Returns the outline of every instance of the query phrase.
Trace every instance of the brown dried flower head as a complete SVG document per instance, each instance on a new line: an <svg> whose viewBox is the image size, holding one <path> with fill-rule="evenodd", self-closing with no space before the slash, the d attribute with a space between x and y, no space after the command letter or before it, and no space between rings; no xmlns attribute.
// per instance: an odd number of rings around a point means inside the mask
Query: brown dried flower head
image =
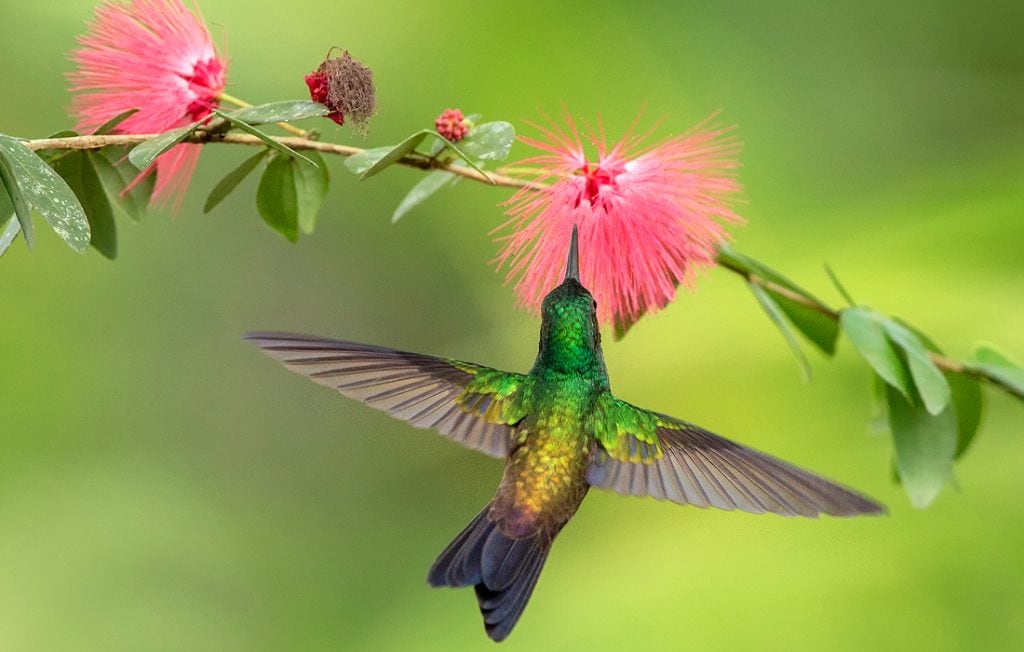
<svg viewBox="0 0 1024 652"><path fill-rule="evenodd" d="M372 71L350 55L346 50L340 57L325 59L316 70L305 78L313 100L327 106L331 111L328 117L341 125L347 119L355 130L363 135L367 134L369 121L377 110L375 91Z"/></svg>

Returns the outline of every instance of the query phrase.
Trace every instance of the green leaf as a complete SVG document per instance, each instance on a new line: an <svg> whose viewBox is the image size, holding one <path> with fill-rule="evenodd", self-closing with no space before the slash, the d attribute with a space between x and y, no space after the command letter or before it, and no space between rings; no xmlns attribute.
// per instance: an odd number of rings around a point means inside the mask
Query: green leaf
<svg viewBox="0 0 1024 652"><path fill-rule="evenodd" d="M872 392L871 419L869 423L869 427L874 433L888 432L891 430L888 419L888 413L886 395L886 390L887 384L878 374L873 372L871 375L872 383Z"/></svg>
<svg viewBox="0 0 1024 652"><path fill-rule="evenodd" d="M135 199L136 205L140 207L140 210L143 214L150 203L155 189L156 178L156 174L149 174L144 177L128 191ZM127 183L134 183L133 179Z"/></svg>
<svg viewBox="0 0 1024 652"><path fill-rule="evenodd" d="M902 481L899 474L899 470L897 466L897 459L894 453L890 461L890 478L893 483L897 485L902 485Z"/></svg>
<svg viewBox="0 0 1024 652"><path fill-rule="evenodd" d="M949 403L951 394L949 385L944 375L933 362L926 346L913 331L898 322L880 316L876 317L881 323L888 337L905 353L914 384L929 413L936 415L943 411Z"/></svg>
<svg viewBox="0 0 1024 652"><path fill-rule="evenodd" d="M1010 369L1022 369L1021 365L990 343L983 342L976 345L973 352L973 357L978 363L988 365Z"/></svg>
<svg viewBox="0 0 1024 652"><path fill-rule="evenodd" d="M299 226L304 233L311 234L314 230L318 213L328 192L329 184L329 175L326 163L317 153L311 153L316 159L316 166L306 166L298 165L293 159L291 163L294 167L293 176L295 188Z"/></svg>
<svg viewBox="0 0 1024 652"><path fill-rule="evenodd" d="M726 243L722 243L717 246L719 263L746 273L756 275L788 289L804 297L820 303L814 296L778 272L764 264L736 251Z"/></svg>
<svg viewBox="0 0 1024 652"><path fill-rule="evenodd" d="M457 176L444 170L435 170L430 172L414 185L395 210L391 220L394 224L409 211L421 203L442 188L457 181Z"/></svg>
<svg viewBox="0 0 1024 652"><path fill-rule="evenodd" d="M931 415L919 401L910 402L889 385L886 391L890 425L893 435L899 476L913 506L921 509L932 503L952 475L952 464L957 447L957 417L953 408L949 406L937 415Z"/></svg>
<svg viewBox="0 0 1024 652"><path fill-rule="evenodd" d="M24 199L36 209L63 240L77 252L83 253L87 250L90 239L90 231L88 219L74 194L64 181L37 155L12 137L0 133L0 157L5 160L16 184L24 194ZM12 195L16 209L19 201Z"/></svg>
<svg viewBox="0 0 1024 652"><path fill-rule="evenodd" d="M800 364L802 373L805 380L809 380L811 372L809 364L795 336L784 317L782 311L771 295L760 286L754 283L747 283L760 304L786 340Z"/></svg>
<svg viewBox="0 0 1024 652"><path fill-rule="evenodd" d="M108 201L113 208L135 222L139 222L145 206L135 192L123 192L130 179L126 181L124 177L103 153L89 150L86 155L89 159ZM155 181L155 175L151 174L147 178Z"/></svg>
<svg viewBox="0 0 1024 652"><path fill-rule="evenodd" d="M258 138L270 147L280 152L296 158L300 158L311 165L317 164L310 158L285 145L264 132L229 114L213 108L212 112L219 117L227 121L233 126Z"/></svg>
<svg viewBox="0 0 1024 652"><path fill-rule="evenodd" d="M139 111L138 107L123 112L115 116L104 123L93 132L93 135L104 135L112 133L116 127L117 127L127 119Z"/></svg>
<svg viewBox="0 0 1024 652"><path fill-rule="evenodd" d="M360 178L365 179L374 175L394 164L408 154L414 151L419 144L429 135L437 133L430 130L422 130L411 135L398 144L389 149L366 169L361 174ZM350 157L350 161L355 157Z"/></svg>
<svg viewBox="0 0 1024 652"><path fill-rule="evenodd" d="M128 154L129 161L140 170L145 170L150 167L159 156L186 140L203 122L199 121L187 126L161 134L134 147Z"/></svg>
<svg viewBox="0 0 1024 652"><path fill-rule="evenodd" d="M236 119L250 125L254 125L283 122L291 122L313 117L321 117L327 115L330 111L326 106L307 100L295 100L291 101L280 101L249 107L234 111L229 114Z"/></svg>
<svg viewBox="0 0 1024 652"><path fill-rule="evenodd" d="M957 446L955 458L959 459L968 449L973 441L979 427L983 412L983 394L979 380L975 377L966 374L951 372L946 372L946 378L951 390L951 397L957 418L958 428Z"/></svg>
<svg viewBox="0 0 1024 652"><path fill-rule="evenodd" d="M840 313L840 323L844 332L861 355L886 382L898 390L909 401L914 394L909 373L894 345L886 335L885 330L872 311L862 308L844 308Z"/></svg>
<svg viewBox="0 0 1024 652"><path fill-rule="evenodd" d="M442 141L446 147L454 153L470 167L489 179L484 171L463 151L458 147L445 139L436 131L425 129L411 135L398 144L390 148L377 148L373 150L369 150L349 158L346 165L350 170L360 175L360 179L366 179L395 164L405 156L414 152L427 136L431 136ZM378 150L384 150L383 155L376 155Z"/></svg>
<svg viewBox="0 0 1024 652"><path fill-rule="evenodd" d="M298 241L298 210L294 177L294 168L288 156L277 154L272 157L261 178L257 191L256 201L258 210L265 222L291 242Z"/></svg>
<svg viewBox="0 0 1024 652"><path fill-rule="evenodd" d="M91 233L90 244L108 259L115 259L117 254L117 239L113 211L109 199L86 151L75 151L72 155L65 157L54 163L54 169L64 180L76 195L88 219Z"/></svg>
<svg viewBox="0 0 1024 652"><path fill-rule="evenodd" d="M469 156L459 147L449 141L435 131L429 131L429 134L445 142L445 146L453 152L468 166L478 172L489 182L493 183L493 181L482 168L478 166L474 160Z"/></svg>
<svg viewBox="0 0 1024 652"><path fill-rule="evenodd" d="M766 290L772 295L778 305L798 330L823 353L830 356L834 355L839 332L839 325L835 319L781 294Z"/></svg>
<svg viewBox="0 0 1024 652"><path fill-rule="evenodd" d="M0 256L2 256L11 245L21 229L19 221L15 219L11 219L11 213L7 213L5 218L0 218L0 224L3 228L0 231ZM0 196L6 197L5 193L0 193Z"/></svg>
<svg viewBox="0 0 1024 652"><path fill-rule="evenodd" d="M1019 398L1024 400L1024 370L1014 361L991 345L986 343L981 343L975 347L973 354L974 360L969 367L988 377Z"/></svg>
<svg viewBox="0 0 1024 652"><path fill-rule="evenodd" d="M203 213L208 213L226 198L259 164L269 153L270 149L263 149L243 162L236 168L225 176L212 190L206 200L203 209Z"/></svg>
<svg viewBox="0 0 1024 652"><path fill-rule="evenodd" d="M830 356L834 355L840 326L831 317L781 294L767 290L795 327L823 353ZM780 286L816 304L823 305L816 297L781 274L766 265L737 252L725 243L718 246L718 261L722 265L739 271L749 276L753 275Z"/></svg>
<svg viewBox="0 0 1024 652"><path fill-rule="evenodd" d="M347 157L344 162L345 167L351 172L357 175L362 175L393 149L392 145L364 150L357 154Z"/></svg>
<svg viewBox="0 0 1024 652"><path fill-rule="evenodd" d="M478 125L472 128L467 136L458 145L468 157L478 161L500 161L506 159L515 139L515 130L511 123L503 121L495 121Z"/></svg>
<svg viewBox="0 0 1024 652"><path fill-rule="evenodd" d="M0 183L4 187L6 196L16 216L27 245L31 249L34 245L34 234L32 221L31 208L16 179L14 169L5 156L0 153Z"/></svg>
<svg viewBox="0 0 1024 652"><path fill-rule="evenodd" d="M857 304L840 281L838 277L829 265L825 264L824 267L827 275L840 295L847 303L851 307Z"/></svg>
<svg viewBox="0 0 1024 652"><path fill-rule="evenodd" d="M0 183L0 256L2 256L11 245L21 229L20 224L17 219L12 219L14 216L14 208L7 193Z"/></svg>
<svg viewBox="0 0 1024 652"><path fill-rule="evenodd" d="M14 215L14 207L3 185L0 183L0 227L3 227Z"/></svg>
<svg viewBox="0 0 1024 652"><path fill-rule="evenodd" d="M124 164L130 152L127 148L119 147L107 147L98 152L104 156L122 179L122 188L126 189L130 186L132 190L123 190L124 194L132 196L137 214L131 216L134 221L140 221L150 203L156 182L156 175L153 170L141 174L131 165ZM125 211L132 209L126 206Z"/></svg>

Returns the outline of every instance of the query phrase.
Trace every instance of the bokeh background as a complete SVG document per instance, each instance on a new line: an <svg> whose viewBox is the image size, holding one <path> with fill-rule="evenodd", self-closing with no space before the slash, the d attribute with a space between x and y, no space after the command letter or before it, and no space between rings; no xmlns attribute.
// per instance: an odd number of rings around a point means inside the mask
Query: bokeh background
<svg viewBox="0 0 1024 652"><path fill-rule="evenodd" d="M179 216L153 211L140 226L122 221L120 260L74 254L47 230L31 254L20 240L0 261L0 649L417 650L489 649L471 591L429 590L424 577L435 556L491 496L502 465L346 400L287 372L239 340L248 328L292 329L381 343L523 371L536 351L537 321L514 307L510 290L487 263L497 251L490 236L508 192L465 182L391 226L390 212L419 173L398 168L359 184L332 159L333 186L316 234L291 246L258 220L253 179L208 217L199 210L206 191L249 152L210 146ZM698 3L400 2L201 0L202 12L232 59L229 92L256 102L303 97L303 77L333 44L345 47L374 68L382 108L366 141L324 120L325 138L360 145L384 145L428 124L447 105L518 123L565 103L581 118L602 114L611 134L623 130L646 101L648 121L666 115L661 134L678 133L714 110L741 129L746 227L735 231L736 246L838 304L821 268L828 261L860 301L912 320L959 358L983 338L1024 359L1024 6L1019 2ZM680 416L858 487L890 505L888 518L808 521L700 510L594 491L557 544L527 612L504 650L898 650L1022 649L1024 633L1024 406L990 390L982 433L957 470L959 490L947 489L931 509L915 511L890 479L891 441L869 429L869 375L844 341L834 363L814 355L814 382L804 384L785 344L736 277L716 270L664 312L605 349L615 389L623 398ZM39 137L67 126L66 57L94 2L4 2L0 60L0 132Z"/></svg>

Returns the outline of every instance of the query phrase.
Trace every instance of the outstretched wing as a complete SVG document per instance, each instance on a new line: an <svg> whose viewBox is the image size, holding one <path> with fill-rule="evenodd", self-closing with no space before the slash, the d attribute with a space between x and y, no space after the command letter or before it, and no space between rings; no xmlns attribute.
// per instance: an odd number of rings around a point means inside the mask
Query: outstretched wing
<svg viewBox="0 0 1024 652"><path fill-rule="evenodd" d="M524 376L478 365L370 345L290 333L248 333L245 338L291 370L420 428L433 428L454 441L494 457L506 457L510 446L512 427L523 416L516 413L516 403L513 399Z"/></svg>
<svg viewBox="0 0 1024 652"><path fill-rule="evenodd" d="M821 513L837 516L884 513L883 506L860 494L775 458L732 442L681 420L642 409L606 394L599 402L593 417L598 444L587 477L591 485L630 495L648 495L682 504L752 512L815 517Z"/></svg>

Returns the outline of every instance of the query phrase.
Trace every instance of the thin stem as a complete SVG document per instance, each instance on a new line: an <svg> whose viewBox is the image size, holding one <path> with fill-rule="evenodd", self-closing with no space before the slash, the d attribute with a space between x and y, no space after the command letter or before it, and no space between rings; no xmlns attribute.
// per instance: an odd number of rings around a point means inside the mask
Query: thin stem
<svg viewBox="0 0 1024 652"><path fill-rule="evenodd" d="M253 105L239 98L233 96L222 91L217 97L220 101L228 103L240 108L248 108ZM277 126L288 132L300 137L305 138L309 138L309 132L285 122L277 122Z"/></svg>
<svg viewBox="0 0 1024 652"><path fill-rule="evenodd" d="M721 259L717 262L719 266L744 278L750 283L757 285L773 293L777 294L817 312L836 322L840 320L840 313L827 305L749 272L726 261ZM937 367L950 372L963 373L985 378L992 382L996 382L959 362L931 351L930 356Z"/></svg>
<svg viewBox="0 0 1024 652"><path fill-rule="evenodd" d="M227 93L222 91L218 96L218 100L232 104L239 108L248 108L252 106L251 104L245 101L235 97Z"/></svg>
<svg viewBox="0 0 1024 652"><path fill-rule="evenodd" d="M22 141L32 151L56 149L72 149L77 150L98 149L108 146L135 146L161 134L112 134L108 135L92 135L58 138L47 138ZM503 187L541 189L542 185L516 177L493 173L483 174L467 166L442 163L424 155L412 153L398 159L397 164L424 170L442 169L465 178ZM296 150L309 150L346 157L365 152L363 148L318 141L303 137L282 137L274 139ZM261 147L267 145L255 136L235 133L219 134L199 129L192 133L186 142L202 144L223 143Z"/></svg>

